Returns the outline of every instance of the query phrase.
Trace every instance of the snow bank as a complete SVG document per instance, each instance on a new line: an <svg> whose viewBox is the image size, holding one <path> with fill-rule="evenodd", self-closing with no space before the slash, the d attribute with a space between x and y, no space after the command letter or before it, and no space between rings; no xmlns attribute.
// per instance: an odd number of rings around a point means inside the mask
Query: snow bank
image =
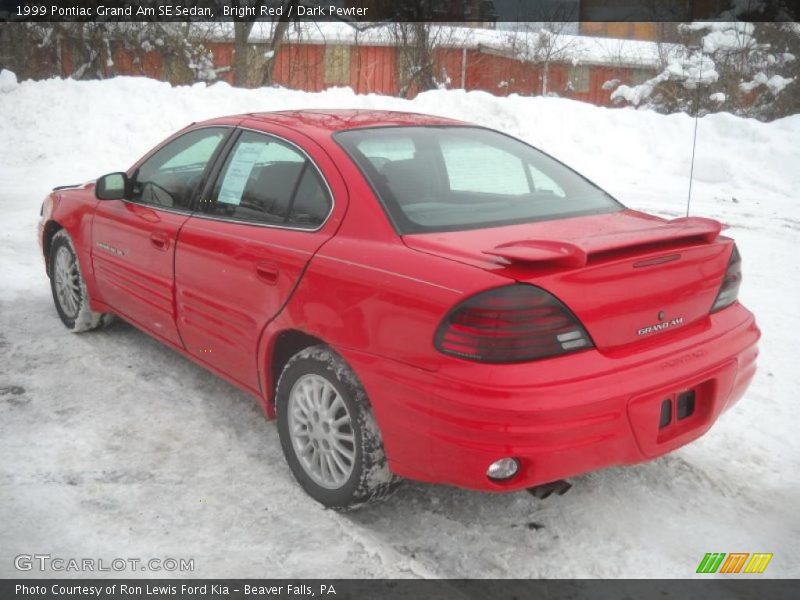
<svg viewBox="0 0 800 600"><path fill-rule="evenodd" d="M699 119L692 213L727 221L743 255L742 299L756 314L763 332L758 373L747 395L700 440L658 461L580 476L569 495L538 502L525 492L500 496L408 483L390 502L351 516L324 511L298 489L283 461L275 429L264 422L256 405L222 381L123 324L97 335L75 336L64 330L55 314L35 235L41 199L53 185L77 183L127 166L170 133L192 121L237 112L316 107L384 108L425 112L468 120L518 135L578 169L630 206L673 217L684 214L694 121L685 115L603 108L564 99L496 97L481 92L433 91L409 101L334 89L315 94L275 89L243 90L220 84L176 88L146 79L123 78L107 81L23 81L0 95L0 221L2 225L0 307L0 524L0 576L12 577L12 557L38 546L61 556L146 556L156 547L166 555L197 557L197 577L249 576L260 571L287 577L691 577L706 551L773 551L766 577L799 576L800 436L796 435L798 371L795 357L799 327L800 270L795 259L800 240L797 192L800 187L800 115L765 124L720 113Z"/></svg>
<svg viewBox="0 0 800 600"><path fill-rule="evenodd" d="M536 97L496 97L486 93L439 90L423 93L412 101L376 95L356 95L348 88L334 88L318 94L275 88L249 90L234 88L224 83L178 87L148 79L123 77L111 80L79 82L71 80L24 81L0 97L0 109L6 117L0 126L6 147L14 151L2 158L7 167L47 161L47 169L35 183L42 194L51 186L87 180L128 166L164 137L194 121L235 113L306 108L345 107L389 109L421 112L457 118L506 131L528 141L570 164L627 202L635 205L639 198L631 194L631 184L688 178L694 120L684 114L664 115L630 109L609 109L564 99ZM715 193L734 196L742 189L763 183L778 192L788 194L800 188L800 173L793 167L800 162L800 147L795 143L800 130L800 115L767 124L722 113L701 118L698 131L696 177L720 184ZM685 194L675 195L673 209L679 211L685 201ZM705 177L705 165L713 164L712 173Z"/></svg>

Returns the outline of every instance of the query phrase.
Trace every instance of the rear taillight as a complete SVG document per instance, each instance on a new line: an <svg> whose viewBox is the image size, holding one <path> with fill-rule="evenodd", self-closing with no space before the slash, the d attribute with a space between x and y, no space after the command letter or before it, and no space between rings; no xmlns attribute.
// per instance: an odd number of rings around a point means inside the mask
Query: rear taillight
<svg viewBox="0 0 800 600"><path fill-rule="evenodd" d="M741 257L735 244L733 249L721 287L714 303L711 309L711 313L716 312L734 303L738 297L738 292L742 278L741 269Z"/></svg>
<svg viewBox="0 0 800 600"><path fill-rule="evenodd" d="M481 362L506 363L529 361L586 349L593 346L589 336L575 316L555 297L537 286L519 284L502 287L480 293L457 305L444 319L436 332L435 347L443 353Z"/></svg>

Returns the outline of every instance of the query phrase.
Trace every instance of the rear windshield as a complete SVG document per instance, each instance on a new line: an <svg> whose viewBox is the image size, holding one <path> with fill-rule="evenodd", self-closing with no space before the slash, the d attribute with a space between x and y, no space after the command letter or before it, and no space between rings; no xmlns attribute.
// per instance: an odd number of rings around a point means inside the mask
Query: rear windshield
<svg viewBox="0 0 800 600"><path fill-rule="evenodd" d="M462 230L522 223L622 210L622 206L602 190L551 157L513 138L491 130L472 127L425 127L368 128L337 132L334 137L355 161L374 189L400 234Z"/></svg>

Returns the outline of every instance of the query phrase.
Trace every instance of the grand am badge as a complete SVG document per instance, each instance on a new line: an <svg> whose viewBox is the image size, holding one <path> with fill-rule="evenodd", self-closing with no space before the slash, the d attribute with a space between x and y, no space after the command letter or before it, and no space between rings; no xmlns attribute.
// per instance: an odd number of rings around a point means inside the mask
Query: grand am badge
<svg viewBox="0 0 800 600"><path fill-rule="evenodd" d="M120 256L124 256L127 254L127 250L117 248L109 245L103 242L98 241L96 244L97 247L110 253Z"/></svg>
<svg viewBox="0 0 800 600"><path fill-rule="evenodd" d="M673 319L638 329L638 336L642 336L654 333L658 333L663 331L669 329L683 325L684 321L684 317L678 317ZM659 313L659 317L661 318L661 313Z"/></svg>

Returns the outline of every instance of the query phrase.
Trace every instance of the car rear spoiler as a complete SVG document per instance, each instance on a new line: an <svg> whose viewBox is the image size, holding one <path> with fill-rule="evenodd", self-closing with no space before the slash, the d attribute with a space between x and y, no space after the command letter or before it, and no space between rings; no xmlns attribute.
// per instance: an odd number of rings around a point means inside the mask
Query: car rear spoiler
<svg viewBox="0 0 800 600"><path fill-rule="evenodd" d="M606 252L646 245L694 239L704 243L711 243L718 237L723 228L721 223L712 219L697 217L685 217L669 220L657 226L616 233L589 236L571 241L555 239L531 239L507 242L488 250L483 250L484 254L501 257L511 262L544 263L569 267L582 267L586 265L590 256Z"/></svg>

